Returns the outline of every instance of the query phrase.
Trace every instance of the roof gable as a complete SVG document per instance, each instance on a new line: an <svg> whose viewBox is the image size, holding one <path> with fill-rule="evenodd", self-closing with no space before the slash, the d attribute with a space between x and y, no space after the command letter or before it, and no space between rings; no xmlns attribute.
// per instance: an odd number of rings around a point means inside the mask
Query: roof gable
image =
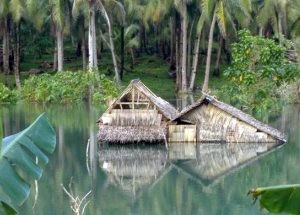
<svg viewBox="0 0 300 215"><path fill-rule="evenodd" d="M134 90L138 91L145 97L154 105L155 105L158 110L163 114L163 116L170 120L177 116L179 113L170 103L157 96L147 87L140 81L140 80L136 79L130 82L130 83L122 93L108 108L105 112L105 113L109 112L117 106L120 101L128 95Z"/></svg>
<svg viewBox="0 0 300 215"><path fill-rule="evenodd" d="M173 120L174 120L178 119L199 107L200 107L205 104L210 104L222 110L231 115L244 122L245 122L261 131L265 132L266 133L279 140L286 142L286 138L284 134L278 130L267 125L259 121L250 115L230 105L217 100L213 97L208 95L205 95L199 99L199 101L189 106L182 110L180 114L176 116Z"/></svg>

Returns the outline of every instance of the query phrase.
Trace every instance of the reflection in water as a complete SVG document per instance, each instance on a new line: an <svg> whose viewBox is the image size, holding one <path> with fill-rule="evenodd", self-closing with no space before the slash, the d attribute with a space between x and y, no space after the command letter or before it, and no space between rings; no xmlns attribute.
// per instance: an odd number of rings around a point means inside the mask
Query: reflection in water
<svg viewBox="0 0 300 215"><path fill-rule="evenodd" d="M154 182L161 174L165 170L167 163L167 155L166 150L164 146L159 147L123 147L111 147L103 148L99 150L99 159L101 168L105 171L108 177L108 183L120 186L125 192L132 194L134 198L141 189Z"/></svg>
<svg viewBox="0 0 300 215"><path fill-rule="evenodd" d="M300 119L300 106L286 107L284 111L284 121L279 118L270 120L270 124L277 128L285 127L289 142L283 148L269 151L274 147L264 144L214 144L192 145L172 144L167 151L164 146L152 147L118 147L104 146L98 149L96 144L91 144L89 152L92 159L89 163L93 174L88 173L86 166L86 146L88 139L92 140L97 130L96 119L102 114L101 110L78 105L70 107L50 107L22 105L8 108L2 107L4 133L7 135L15 133L29 125L39 114L45 111L57 132L59 143L47 166L39 183L39 198L36 206L33 210L34 192L32 192L30 198L20 210L21 214L27 215L38 214L48 215L59 214L72 214L69 205L69 200L60 187L62 183L67 187L72 176L74 192L82 197L89 189L93 189L89 205L86 209L86 215L102 214L108 215L121 214L141 214L145 215L174 214L221 214L244 215L261 214L259 207L251 205L251 199L245 195L249 188L260 186L268 186L276 184L299 183L300 179L299 165L300 161Z"/></svg>
<svg viewBox="0 0 300 215"><path fill-rule="evenodd" d="M194 180L205 186L213 182L224 174L228 174L231 171L256 159L263 155L276 146L274 143L248 143L214 144L172 143L167 150L163 147L159 147L117 146L111 146L103 148L99 150L99 156L100 166L107 175L109 183L118 186L123 190L131 193L135 195L137 191L151 185L155 182L174 168Z"/></svg>

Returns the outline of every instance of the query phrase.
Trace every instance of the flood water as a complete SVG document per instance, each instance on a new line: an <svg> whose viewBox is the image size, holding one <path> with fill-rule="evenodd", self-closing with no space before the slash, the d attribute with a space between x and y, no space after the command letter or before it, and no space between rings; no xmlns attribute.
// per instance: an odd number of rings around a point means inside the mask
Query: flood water
<svg viewBox="0 0 300 215"><path fill-rule="evenodd" d="M18 106L2 107L4 136L20 131L30 124L40 113L46 112L57 133L57 146L54 154L50 156L50 162L45 168L42 178L38 183L38 192L37 201L33 209L36 188L33 182L29 200L19 209L20 213L26 215L37 214L49 215L72 214L69 198L62 189L62 185L71 190L74 197L82 198L87 192L92 191L88 198L89 202L85 210L85 214L103 214L107 215L118 214L151 214L155 215L164 214L226 214L234 215L247 214L267 214L267 211L260 211L258 203L252 206L252 200L247 194L248 190L255 187L300 182L300 130L300 106L293 106L285 107L280 117L269 120L269 124L285 132L288 136L288 143L280 147L273 148L267 144L242 143L238 144L218 144L188 145L177 144L170 145L168 150L163 146L134 146L126 147L105 145L98 148L95 142L97 128L96 121L103 111L103 108L90 108L83 105L46 107L31 105L16 105ZM90 143L88 152L86 151L88 139Z"/></svg>

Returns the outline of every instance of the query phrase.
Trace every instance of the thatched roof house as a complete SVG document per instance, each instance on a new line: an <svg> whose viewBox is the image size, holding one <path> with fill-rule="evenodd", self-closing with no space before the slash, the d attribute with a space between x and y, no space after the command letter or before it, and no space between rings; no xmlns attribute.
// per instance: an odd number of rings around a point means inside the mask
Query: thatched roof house
<svg viewBox="0 0 300 215"><path fill-rule="evenodd" d="M161 141L165 143L167 130L167 122L179 115L177 111L171 104L157 96L139 80L133 80L118 98L114 101L100 118L98 121L99 125L98 141L103 142L125 143L130 142L157 142Z"/></svg>
<svg viewBox="0 0 300 215"><path fill-rule="evenodd" d="M185 108L178 116L173 119L173 124L169 128L169 142L178 139L178 137L174 136L174 131L178 130L183 134L187 134L181 139L192 139L191 134L194 134L197 141L204 142L279 142L285 142L286 140L285 136L282 132L263 123L257 120L251 116L232 106L224 103L208 95L203 97L196 103ZM191 126L195 126L193 131Z"/></svg>

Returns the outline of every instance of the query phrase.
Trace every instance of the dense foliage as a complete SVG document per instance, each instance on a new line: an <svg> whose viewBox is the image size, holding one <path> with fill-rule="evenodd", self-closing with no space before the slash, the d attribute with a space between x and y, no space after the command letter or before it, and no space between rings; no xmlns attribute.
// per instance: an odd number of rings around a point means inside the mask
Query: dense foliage
<svg viewBox="0 0 300 215"><path fill-rule="evenodd" d="M75 72L65 71L63 72L59 72L54 75L44 74L36 76L32 76L26 80L22 89L22 96L24 100L33 102L46 103L63 103L80 102L88 99L90 90L90 86L93 86L93 95L92 93L93 102L98 103L103 102L110 97L116 96L118 93L118 89L113 81L109 80L103 75L98 78L92 73L82 72Z"/></svg>
<svg viewBox="0 0 300 215"><path fill-rule="evenodd" d="M299 72L293 63L288 60L285 56L285 52L290 46L290 41L285 41L277 42L273 39L268 39L257 36L252 36L249 30L241 30L238 34L239 38L238 42L232 44L232 63L230 67L226 69L224 73L229 78L229 84L222 90L231 96L231 102L250 109L256 113L276 108L280 95L278 88L286 83L290 83L298 77Z"/></svg>
<svg viewBox="0 0 300 215"><path fill-rule="evenodd" d="M17 93L13 90L11 90L2 83L0 83L0 104L8 104L15 103L17 100Z"/></svg>

